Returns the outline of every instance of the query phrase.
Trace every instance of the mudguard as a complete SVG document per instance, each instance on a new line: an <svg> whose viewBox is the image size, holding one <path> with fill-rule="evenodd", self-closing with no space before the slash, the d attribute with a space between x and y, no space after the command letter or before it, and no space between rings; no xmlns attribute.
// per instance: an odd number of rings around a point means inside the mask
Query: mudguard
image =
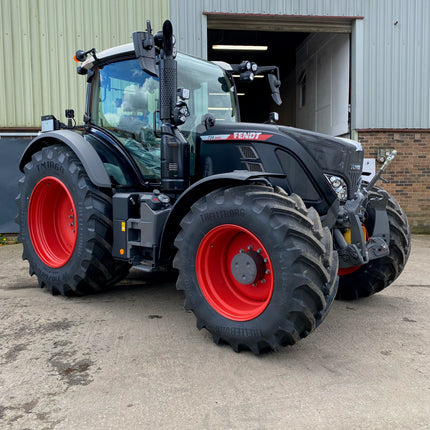
<svg viewBox="0 0 430 430"><path fill-rule="evenodd" d="M25 150L21 158L19 165L19 169L24 173L24 167L31 159L32 155L44 147L54 145L59 142L69 147L76 155L84 167L92 183L98 187L110 188L112 184L100 157L94 148L79 134L70 130L58 130L41 134L31 141Z"/></svg>
<svg viewBox="0 0 430 430"><path fill-rule="evenodd" d="M208 176L196 182L182 193L172 208L167 220L162 234L159 259L162 261L168 260L170 256L175 254L170 250L173 246L173 242L180 229L180 222L184 216L188 213L192 204L205 195L219 188L235 185L240 185L250 181L262 181L269 185L270 184L269 177L285 178L285 174L275 173L271 173L253 172L245 170L235 170L235 171Z"/></svg>

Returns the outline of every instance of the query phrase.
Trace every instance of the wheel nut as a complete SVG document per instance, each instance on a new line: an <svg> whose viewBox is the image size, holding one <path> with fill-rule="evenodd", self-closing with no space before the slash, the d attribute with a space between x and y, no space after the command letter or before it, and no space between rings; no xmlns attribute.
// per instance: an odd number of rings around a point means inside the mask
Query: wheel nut
<svg viewBox="0 0 430 430"><path fill-rule="evenodd" d="M265 272L265 274L269 275L271 272L268 268Z"/></svg>

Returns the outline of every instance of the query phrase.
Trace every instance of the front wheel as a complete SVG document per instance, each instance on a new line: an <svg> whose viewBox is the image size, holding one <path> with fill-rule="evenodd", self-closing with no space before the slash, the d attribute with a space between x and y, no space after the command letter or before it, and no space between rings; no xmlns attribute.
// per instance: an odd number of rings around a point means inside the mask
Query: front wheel
<svg viewBox="0 0 430 430"><path fill-rule="evenodd" d="M52 294L79 295L101 291L112 286L128 273L129 265L112 259L112 201L108 191L102 191L92 184L81 163L71 150L63 146L49 146L34 154L31 161L24 168L24 176L20 181L20 194L17 198L18 210L17 220L20 226L20 239L23 244L23 258L29 261L31 275L35 274L41 287L46 286Z"/></svg>
<svg viewBox="0 0 430 430"><path fill-rule="evenodd" d="M318 214L313 209L307 210L300 198L295 195L288 196L266 186L249 185L216 190L197 201L181 222L181 230L174 243L178 250L173 264L179 271L177 288L185 291L185 308L195 313L198 329L205 328L212 334L215 343L226 342L237 352L243 349L251 349L256 355L264 350L294 343L307 335L321 323L331 306L337 287L337 253L333 251L330 232L322 227Z"/></svg>

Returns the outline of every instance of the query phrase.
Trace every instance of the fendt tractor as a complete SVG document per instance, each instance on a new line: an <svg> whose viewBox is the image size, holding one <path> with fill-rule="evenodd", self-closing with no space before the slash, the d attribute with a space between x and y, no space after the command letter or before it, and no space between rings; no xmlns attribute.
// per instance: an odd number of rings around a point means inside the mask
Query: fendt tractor
<svg viewBox="0 0 430 430"><path fill-rule="evenodd" d="M30 275L36 274L40 287L46 287L53 294L80 295L107 290L127 275L131 267L150 273L177 273L177 288L185 293L185 308L195 313L198 329L207 328L216 343L228 343L237 352L246 348L256 353L292 344L311 333L325 318L335 298L352 299L377 293L393 282L402 271L410 253L410 232L406 215L393 197L375 184L395 155L394 151L372 180L362 180L363 150L360 143L276 124L273 117L265 123L241 123L235 80L251 81L256 73L266 75L274 102L281 103L279 68L247 62L232 64L206 61L177 53L171 23L166 20L161 31L153 35L148 21L146 31L133 33L133 43L98 52L94 49L76 52L75 58L81 63L77 70L88 82L84 125L76 126L73 110L66 110L67 125L50 115L42 116L42 131L27 147L19 164L23 175L17 200L23 258L28 260Z"/></svg>

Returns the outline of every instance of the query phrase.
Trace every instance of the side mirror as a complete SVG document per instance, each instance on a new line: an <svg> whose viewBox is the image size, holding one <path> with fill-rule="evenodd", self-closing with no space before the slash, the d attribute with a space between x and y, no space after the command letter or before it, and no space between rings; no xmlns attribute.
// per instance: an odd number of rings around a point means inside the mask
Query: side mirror
<svg viewBox="0 0 430 430"><path fill-rule="evenodd" d="M139 62L141 68L149 73L154 76L157 76L155 56L155 51L154 36L152 35L152 31L150 21L147 21L147 32L133 32L133 41L136 58L138 58Z"/></svg>
<svg viewBox="0 0 430 430"><path fill-rule="evenodd" d="M282 102L279 89L281 84L280 80L274 74L270 73L268 76L269 83L271 90L272 94L272 98L277 105L281 105L283 103Z"/></svg>

